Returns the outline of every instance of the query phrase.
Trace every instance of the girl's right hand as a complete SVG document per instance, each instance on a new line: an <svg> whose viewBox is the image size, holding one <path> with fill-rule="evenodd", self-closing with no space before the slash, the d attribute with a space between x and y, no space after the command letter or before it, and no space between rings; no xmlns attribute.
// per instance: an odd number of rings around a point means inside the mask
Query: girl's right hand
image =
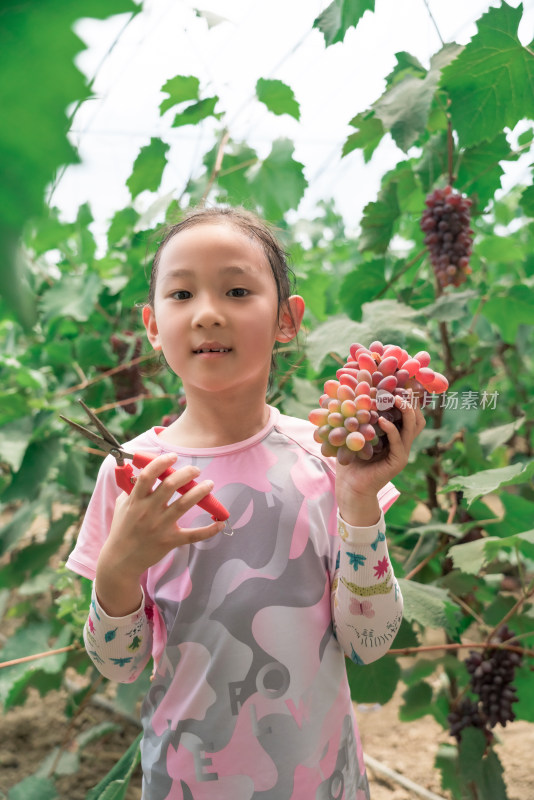
<svg viewBox="0 0 534 800"><path fill-rule="evenodd" d="M176 547L210 538L223 530L226 523L218 521L204 527L182 528L178 523L181 516L209 494L213 488L213 481L203 481L169 504L172 497L178 489L199 476L200 470L194 466L187 466L176 470L156 487L152 489L159 475L174 464L177 458L176 454L165 454L157 457L142 470L130 495L123 492L117 500L110 532L99 558L99 562L105 561L107 574L112 570L132 579L139 579L142 574Z"/></svg>

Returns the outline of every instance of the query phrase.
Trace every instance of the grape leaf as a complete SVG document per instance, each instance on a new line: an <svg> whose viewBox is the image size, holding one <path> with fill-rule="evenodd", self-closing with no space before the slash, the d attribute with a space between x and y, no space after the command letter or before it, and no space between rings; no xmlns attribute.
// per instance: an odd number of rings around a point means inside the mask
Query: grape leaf
<svg viewBox="0 0 534 800"><path fill-rule="evenodd" d="M160 114L163 115L167 110L176 105L186 101L195 100L199 100L199 87L200 83L198 78L194 76L188 76L178 75L169 80L161 87L161 91L170 95L160 103Z"/></svg>
<svg viewBox="0 0 534 800"><path fill-rule="evenodd" d="M409 622L414 621L423 627L438 628L444 628L450 633L454 633L454 625L451 625L447 611L447 606L456 611L456 607L450 600L446 591L438 587L400 578L398 582L404 599L404 616Z"/></svg>
<svg viewBox="0 0 534 800"><path fill-rule="evenodd" d="M479 497L489 494L502 486L510 485L528 482L534 473L534 461L525 463L516 463L506 467L481 471L467 476L457 476L443 487L442 492L448 492L454 490L463 492L463 498L468 506Z"/></svg>
<svg viewBox="0 0 534 800"><path fill-rule="evenodd" d="M450 112L453 125L458 134L460 145L466 147L495 138L506 126L513 128L519 120L534 117L534 60L528 48L523 47L516 34L524 10L521 3L515 9L504 2L497 8L491 8L477 22L478 32L455 60L442 71L441 85L447 92L451 101Z"/></svg>
<svg viewBox="0 0 534 800"><path fill-rule="evenodd" d="M339 293L340 304L351 318L357 321L361 321L362 311L362 304L375 298L386 285L385 276L385 259L376 259L369 262L362 262L343 279Z"/></svg>
<svg viewBox="0 0 534 800"><path fill-rule="evenodd" d="M39 0L29 0L23 3L3 4L0 31L0 51L2 55L0 71L0 106L9 117L9 124L0 125L0 161L2 168L2 180L0 186L0 293L5 297L8 306L26 327L31 327L36 319L35 299L27 279L28 267L18 250L18 240L27 221L42 212L45 189L60 166L77 163L78 157L67 136L68 123L66 110L74 101L86 99L91 94L85 79L74 63L74 59L85 46L74 31L74 22L81 17L106 18L119 13L136 13L141 9L131 0L74 0L68 3L44 3ZM35 87L36 76L39 84L39 91Z"/></svg>
<svg viewBox="0 0 534 800"><path fill-rule="evenodd" d="M326 47L338 42L342 42L349 27L356 27L367 10L374 12L375 8L375 0L334 0L314 21L313 27L318 29L323 33Z"/></svg>
<svg viewBox="0 0 534 800"><path fill-rule="evenodd" d="M505 173L499 162L511 158L511 149L505 134L501 132L491 142L485 141L480 143L473 147L464 149L461 156L455 187L478 201L479 211L483 210L493 198L496 191L501 188L501 176Z"/></svg>
<svg viewBox="0 0 534 800"><path fill-rule="evenodd" d="M96 303L101 287L100 279L95 272L90 272L86 275L72 275L65 276L51 287L42 297L40 306L44 319L47 323L57 317L71 317L78 321L87 321Z"/></svg>
<svg viewBox="0 0 534 800"><path fill-rule="evenodd" d="M492 296L481 308L481 314L497 326L504 341L510 344L514 344L517 336L518 326L522 324L531 325L534 318L534 289L524 284L503 288L501 293Z"/></svg>
<svg viewBox="0 0 534 800"><path fill-rule="evenodd" d="M186 107L184 110L176 115L173 122L172 127L180 127L188 125L194 125L206 118L212 116L219 120L223 113L215 113L214 109L219 99L218 96L212 96L199 101Z"/></svg>
<svg viewBox="0 0 534 800"><path fill-rule="evenodd" d="M294 145L289 139L279 139L273 142L271 152L262 163L251 181L251 195L261 207L267 218L273 222L279 222L288 210L297 209L308 183L305 177L303 164L293 159Z"/></svg>
<svg viewBox="0 0 534 800"><path fill-rule="evenodd" d="M382 658L369 664L357 665L348 659L346 661L347 674L352 700L358 703L377 703L384 704L390 700L393 696L401 676L401 669L397 660L390 658Z"/></svg>
<svg viewBox="0 0 534 800"><path fill-rule="evenodd" d="M412 721L428 714L432 715L434 713L432 697L433 694L432 687L426 682L422 680L417 683L409 687L403 694L404 703L399 710L399 719L406 722Z"/></svg>
<svg viewBox="0 0 534 800"><path fill-rule="evenodd" d="M134 198L144 190L152 191L156 191L160 184L163 172L167 163L166 156L170 146L158 138L151 138L150 143L141 149L133 165L132 172L126 182L132 198Z"/></svg>
<svg viewBox="0 0 534 800"><path fill-rule="evenodd" d="M348 123L353 127L357 129L355 133L349 135L343 146L342 153L342 158L357 148L361 148L363 152L364 162L368 163L373 153L385 134L385 130L381 119L375 115L373 111L370 111L358 114Z"/></svg>
<svg viewBox="0 0 534 800"><path fill-rule="evenodd" d="M531 185L524 190L521 196L520 203L523 210L526 215L530 217L534 217L534 185Z"/></svg>
<svg viewBox="0 0 534 800"><path fill-rule="evenodd" d="M372 106L376 116L382 121L385 130L390 131L392 137L399 148L406 152L425 130L433 97L437 89L442 69L457 57L462 47L455 44L447 44L432 57L429 71L423 79L411 71L404 70L401 77L392 83L386 91Z"/></svg>
<svg viewBox="0 0 534 800"><path fill-rule="evenodd" d="M385 253L392 237L394 224L400 213L400 209L397 194L397 181L391 180L382 187L375 202L368 203L363 210L364 215L361 222L362 233L360 240L360 251L368 250L380 254Z"/></svg>
<svg viewBox="0 0 534 800"><path fill-rule="evenodd" d="M30 775L10 788L7 795L7 800L57 800L58 796L53 781L46 777L39 777L35 775Z"/></svg>
<svg viewBox="0 0 534 800"><path fill-rule="evenodd" d="M261 78L257 81L256 88L256 95L259 101L263 102L270 111L277 115L288 114L298 120L300 119L300 108L298 103L295 99L293 91L289 86L280 80L266 79Z"/></svg>

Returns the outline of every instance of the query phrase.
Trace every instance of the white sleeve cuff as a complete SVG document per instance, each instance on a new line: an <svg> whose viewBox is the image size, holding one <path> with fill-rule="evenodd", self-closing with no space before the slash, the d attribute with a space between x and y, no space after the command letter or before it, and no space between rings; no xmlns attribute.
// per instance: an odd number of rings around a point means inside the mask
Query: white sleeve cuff
<svg viewBox="0 0 534 800"><path fill-rule="evenodd" d="M356 545L371 544L376 540L378 535L380 534L385 536L385 529L386 529L384 513L381 508L379 519L375 525L367 526L354 526L347 523L341 516L338 509L337 513L338 531L340 537L348 544Z"/></svg>

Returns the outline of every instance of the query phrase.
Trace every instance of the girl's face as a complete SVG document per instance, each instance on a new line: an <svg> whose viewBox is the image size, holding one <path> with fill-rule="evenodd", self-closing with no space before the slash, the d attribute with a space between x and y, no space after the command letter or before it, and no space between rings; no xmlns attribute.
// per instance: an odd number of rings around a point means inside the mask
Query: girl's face
<svg viewBox="0 0 534 800"><path fill-rule="evenodd" d="M202 223L182 231L171 238L163 250L159 261L153 309L148 306L143 309L143 318L150 343L157 349L161 349L169 366L182 380L186 391L194 389L218 393L231 388L244 390L262 387L264 393L268 379L274 341L289 341L297 334L304 309L303 300L295 295L288 301L298 325L293 326L286 307L279 316L276 284L269 262L259 243L231 224L223 223Z"/></svg>

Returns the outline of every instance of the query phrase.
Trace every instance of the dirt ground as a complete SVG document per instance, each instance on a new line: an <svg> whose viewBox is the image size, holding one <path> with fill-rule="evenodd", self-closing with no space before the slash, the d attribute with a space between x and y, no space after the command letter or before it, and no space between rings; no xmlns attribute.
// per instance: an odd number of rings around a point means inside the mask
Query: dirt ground
<svg viewBox="0 0 534 800"><path fill-rule="evenodd" d="M398 722L398 710L402 692L401 688L386 706L357 706L356 710L364 751L382 764L408 778L416 784L448 800L455 800L441 790L439 776L433 765L438 745L450 739L429 715L411 723ZM0 799L5 800L10 788L36 770L38 766L65 737L65 718L63 712L66 695L60 691L49 692L43 699L33 690L25 705L12 709L0 719ZM118 724L119 729L85 748L81 754L81 767L76 774L60 778L57 783L60 800L82 800L121 756L130 742L137 736L139 729L135 724L94 705L88 705L71 732L72 737L96 724L110 720ZM509 800L534 800L534 787L531 758L534 751L534 725L519 721L503 730L497 751L504 766ZM368 766L372 800L419 800L419 795ZM125 800L140 800L141 775L137 769Z"/></svg>

